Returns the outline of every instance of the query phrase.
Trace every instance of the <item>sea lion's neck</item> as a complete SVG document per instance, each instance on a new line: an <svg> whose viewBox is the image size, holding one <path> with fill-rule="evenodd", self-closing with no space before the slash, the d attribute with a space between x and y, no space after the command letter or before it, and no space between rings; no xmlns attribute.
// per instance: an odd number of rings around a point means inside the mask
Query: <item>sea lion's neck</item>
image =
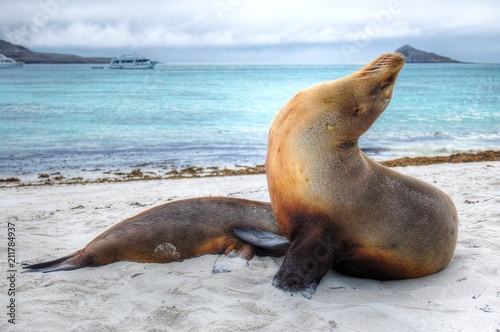
<svg viewBox="0 0 500 332"><path fill-rule="evenodd" d="M319 153L319 150L311 149L306 170L306 175L308 180L310 192L308 194L321 206L339 210L350 204L353 200L353 196L357 192L352 188L363 182L369 172L369 167L357 142L345 143L330 142L328 146L328 152ZM339 198L332 201L333 197ZM335 201L335 204L331 203Z"/></svg>
<svg viewBox="0 0 500 332"><path fill-rule="evenodd" d="M361 151L357 141L343 142L334 142L330 141L326 150L314 148L310 148L306 151L309 155L307 162L311 171L311 176L319 179L332 178L337 178L336 183L341 182L345 179L346 181L354 176L364 174L367 166L364 155ZM324 183L328 186L332 185L329 183Z"/></svg>
<svg viewBox="0 0 500 332"><path fill-rule="evenodd" d="M353 142L345 142L337 144L334 148L331 156L333 160L331 171L336 173L339 175L348 173L352 175L358 172L362 171L366 168L366 164L362 153L357 141Z"/></svg>

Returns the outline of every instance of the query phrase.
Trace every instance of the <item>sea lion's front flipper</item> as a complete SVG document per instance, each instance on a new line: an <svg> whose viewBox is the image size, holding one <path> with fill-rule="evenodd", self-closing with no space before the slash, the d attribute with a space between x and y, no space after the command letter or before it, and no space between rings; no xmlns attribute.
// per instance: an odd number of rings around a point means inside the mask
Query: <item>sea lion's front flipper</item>
<svg viewBox="0 0 500 332"><path fill-rule="evenodd" d="M259 229L253 228L248 228L234 227L233 232L238 238L255 246L268 249L289 249L290 245L289 241L285 237L268 231L264 231Z"/></svg>
<svg viewBox="0 0 500 332"><path fill-rule="evenodd" d="M312 234L300 234L298 238L294 239L290 248L287 253L281 266L273 279L273 285L278 288L288 292L299 293L309 300L315 292L318 285L325 274L332 268L334 260L334 247L331 241L331 233L326 231L321 233L316 233L317 237Z"/></svg>

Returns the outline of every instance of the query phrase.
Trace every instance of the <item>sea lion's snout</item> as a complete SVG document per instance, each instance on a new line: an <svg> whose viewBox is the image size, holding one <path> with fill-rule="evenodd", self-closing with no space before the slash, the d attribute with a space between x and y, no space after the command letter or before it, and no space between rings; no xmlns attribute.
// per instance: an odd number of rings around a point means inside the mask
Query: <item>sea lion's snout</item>
<svg viewBox="0 0 500 332"><path fill-rule="evenodd" d="M394 78L390 81L395 81L396 76L405 64L405 57L400 53L387 53L380 56L356 72L351 75L354 77L360 79L364 79L375 78L379 79L383 78L387 78L388 81L391 76Z"/></svg>
<svg viewBox="0 0 500 332"><path fill-rule="evenodd" d="M382 55L378 58L373 61L370 65L365 66L365 68L372 65L382 71L385 71L392 74L397 73L401 70L405 63L405 58L403 54L399 53L387 53Z"/></svg>

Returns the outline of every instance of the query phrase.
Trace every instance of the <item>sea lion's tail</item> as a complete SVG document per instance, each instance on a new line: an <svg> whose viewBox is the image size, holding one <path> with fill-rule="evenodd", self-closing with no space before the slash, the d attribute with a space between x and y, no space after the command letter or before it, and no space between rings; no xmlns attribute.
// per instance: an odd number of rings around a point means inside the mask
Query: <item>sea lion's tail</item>
<svg viewBox="0 0 500 332"><path fill-rule="evenodd" d="M35 264L27 264L23 266L23 273L28 272L40 272L45 273L59 271L65 271L77 269L87 266L91 266L88 264L82 264L83 261L88 261L85 259L82 260L82 250L79 250L74 253L51 261L43 262Z"/></svg>

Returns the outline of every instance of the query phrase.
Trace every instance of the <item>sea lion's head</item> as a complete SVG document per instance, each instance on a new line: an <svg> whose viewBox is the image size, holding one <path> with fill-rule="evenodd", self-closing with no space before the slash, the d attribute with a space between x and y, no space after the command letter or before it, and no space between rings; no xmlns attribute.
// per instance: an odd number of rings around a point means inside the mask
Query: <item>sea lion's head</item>
<svg viewBox="0 0 500 332"><path fill-rule="evenodd" d="M347 84L351 88L352 100L346 99L344 106L352 118L358 118L358 124L365 133L386 108L391 100L396 79L405 62L404 56L398 52L391 54L385 54L380 56L364 67L352 74L346 77L346 81L353 80Z"/></svg>
<svg viewBox="0 0 500 332"><path fill-rule="evenodd" d="M360 136L366 132L387 107L391 99L395 82L398 74L405 62L404 55L397 53L388 53L380 56L359 70L347 76L331 81L321 83L301 91L284 106L276 124L281 127L293 126L298 123L304 125L308 123L314 133L340 145L357 142Z"/></svg>
<svg viewBox="0 0 500 332"><path fill-rule="evenodd" d="M361 135L365 133L388 106L393 94L393 90L397 77L405 62L404 56L399 53L389 53L380 56L359 70L352 74L326 84L330 91L330 97L326 101L327 112L335 114L337 131L336 135L341 141L352 142L357 141Z"/></svg>

